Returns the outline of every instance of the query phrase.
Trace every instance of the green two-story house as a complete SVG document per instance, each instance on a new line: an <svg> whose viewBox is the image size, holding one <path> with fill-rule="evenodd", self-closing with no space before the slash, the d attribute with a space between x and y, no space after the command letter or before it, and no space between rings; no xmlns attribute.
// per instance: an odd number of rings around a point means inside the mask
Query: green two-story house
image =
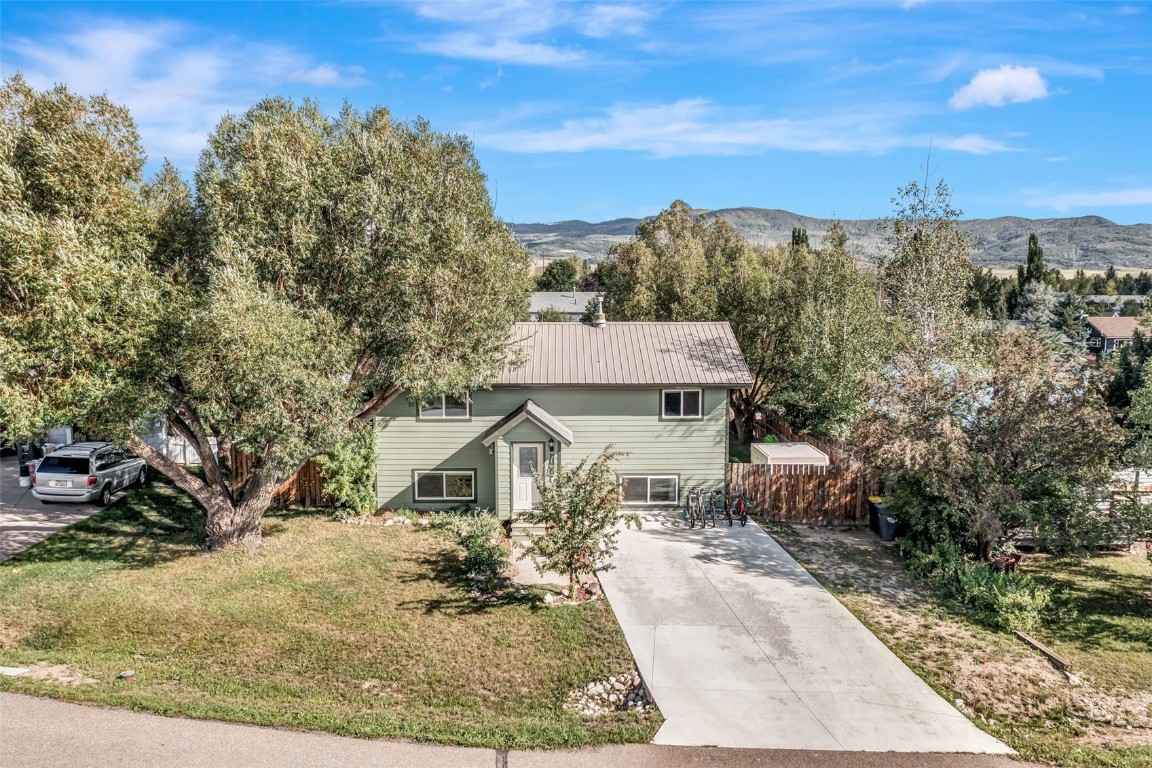
<svg viewBox="0 0 1152 768"><path fill-rule="evenodd" d="M595 323L520 323L514 328L513 340L523 364L508 368L490 390L476 391L466 398L447 396L418 408L399 398L386 407L377 419L377 496L380 507L433 509L465 504L493 509L501 519L515 518L539 499L533 476L537 468L572 464L599 454L609 443L625 454L615 466L623 483L623 501L630 505L675 507L681 503L688 487L724 488L727 458L729 390L751 385L751 376L728 323L605 323L601 318Z"/></svg>

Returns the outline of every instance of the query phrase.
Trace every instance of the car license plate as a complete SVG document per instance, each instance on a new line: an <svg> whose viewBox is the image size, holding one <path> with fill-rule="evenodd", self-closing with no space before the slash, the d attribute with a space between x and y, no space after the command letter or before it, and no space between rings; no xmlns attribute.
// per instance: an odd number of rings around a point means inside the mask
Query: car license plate
<svg viewBox="0 0 1152 768"><path fill-rule="evenodd" d="M54 480L49 480L49 486L55 488L72 488L72 481Z"/></svg>

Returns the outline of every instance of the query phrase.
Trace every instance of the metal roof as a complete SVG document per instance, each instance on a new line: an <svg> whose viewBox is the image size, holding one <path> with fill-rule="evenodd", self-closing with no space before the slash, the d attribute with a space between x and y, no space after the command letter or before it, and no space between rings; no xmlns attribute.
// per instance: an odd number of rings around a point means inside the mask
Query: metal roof
<svg viewBox="0 0 1152 768"><path fill-rule="evenodd" d="M1090 317L1086 318L1087 323L1094 327L1102 336L1113 339L1120 338L1120 339L1131 338L1135 329L1140 323L1140 318L1120 316L1106 316L1102 317Z"/></svg>
<svg viewBox="0 0 1152 768"><path fill-rule="evenodd" d="M569 428L529 398L520 406L511 412L485 432L482 436L482 445L489 446L503 434L524 420L531 420L547 432L560 440L566 445L571 445L574 439L573 434Z"/></svg>
<svg viewBox="0 0 1152 768"><path fill-rule="evenodd" d="M494 386L671 386L675 385L739 387L751 386L753 379L728 322L609 322L601 328L584 323L517 323L513 331L513 347L522 351L526 359L523 365L506 369Z"/></svg>
<svg viewBox="0 0 1152 768"><path fill-rule="evenodd" d="M582 314L587 307L588 303L598 295L596 292L534 292L531 296L529 313L538 313L545 309L553 309L565 312Z"/></svg>

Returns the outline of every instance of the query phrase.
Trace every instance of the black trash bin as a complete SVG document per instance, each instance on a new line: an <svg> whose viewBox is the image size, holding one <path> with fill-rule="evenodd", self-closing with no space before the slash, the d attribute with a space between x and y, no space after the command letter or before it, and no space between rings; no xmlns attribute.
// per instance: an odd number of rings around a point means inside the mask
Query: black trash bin
<svg viewBox="0 0 1152 768"><path fill-rule="evenodd" d="M880 532L880 526L879 517L886 512L884 511L888 504L884 501L884 497L876 496L868 497L869 523L869 529L878 536Z"/></svg>
<svg viewBox="0 0 1152 768"><path fill-rule="evenodd" d="M882 542L892 542L896 539L899 522L897 518L887 514L882 513L879 517L879 535Z"/></svg>

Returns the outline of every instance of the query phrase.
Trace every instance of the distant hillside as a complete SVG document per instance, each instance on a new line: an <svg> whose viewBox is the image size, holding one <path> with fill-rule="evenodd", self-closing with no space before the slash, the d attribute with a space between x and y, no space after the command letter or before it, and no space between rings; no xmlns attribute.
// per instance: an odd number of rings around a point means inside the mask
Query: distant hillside
<svg viewBox="0 0 1152 768"><path fill-rule="evenodd" d="M1037 233L1049 265L1062 268L1102 269L1108 266L1152 269L1152 224L1118 225L1100 216L1046 219L1029 219L1010 217L961 221L961 227L972 239L974 263L988 267L1008 268L1024 263L1029 232ZM511 226L517 237L536 257L549 259L576 256L596 261L603 257L611 246L632 236L639 219L627 218L595 223L576 220L545 224L520 224ZM743 207L700 212L711 217L721 217L734 226L749 241L758 245L770 245L789 241L793 227L805 227L814 246L823 240L833 220L807 217L781 210ZM851 247L862 259L873 260L884 250L885 242L880 220L842 220L851 241Z"/></svg>

